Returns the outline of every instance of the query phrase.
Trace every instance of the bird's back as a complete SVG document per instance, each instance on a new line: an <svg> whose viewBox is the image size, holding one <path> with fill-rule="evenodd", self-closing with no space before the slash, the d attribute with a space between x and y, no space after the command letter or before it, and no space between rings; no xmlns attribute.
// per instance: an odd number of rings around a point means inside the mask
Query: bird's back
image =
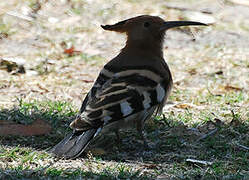
<svg viewBox="0 0 249 180"><path fill-rule="evenodd" d="M146 54L135 53L137 54L126 54L122 52L120 54L104 66L99 75L92 88L87 96L87 102L83 103L80 114L76 120L72 122L71 127L75 129L82 130L93 127L97 127L113 123L114 127L126 127L123 125L129 121L132 126L135 126L137 120L144 122L147 118L151 116L156 109L161 110L166 100L172 85L172 78L168 67L163 58L159 57L151 57Z"/></svg>

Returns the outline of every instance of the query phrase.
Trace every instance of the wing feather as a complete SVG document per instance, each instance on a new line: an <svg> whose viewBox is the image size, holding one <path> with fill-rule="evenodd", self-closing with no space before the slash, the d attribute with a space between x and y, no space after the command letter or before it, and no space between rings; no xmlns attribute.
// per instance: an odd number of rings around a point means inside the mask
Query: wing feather
<svg viewBox="0 0 249 180"><path fill-rule="evenodd" d="M85 104L84 111L71 123L71 127L78 130L87 130L92 128L96 128L119 120L124 119L131 117L140 112L149 111L150 109L160 105L166 94L162 86L159 82L151 79L147 76L145 76L136 71L132 71L132 74L128 74L122 73L126 76L120 76L113 74L113 77L101 76L99 77L88 95L87 103L82 103ZM107 79L103 82L103 77ZM160 79L159 77L156 79Z"/></svg>

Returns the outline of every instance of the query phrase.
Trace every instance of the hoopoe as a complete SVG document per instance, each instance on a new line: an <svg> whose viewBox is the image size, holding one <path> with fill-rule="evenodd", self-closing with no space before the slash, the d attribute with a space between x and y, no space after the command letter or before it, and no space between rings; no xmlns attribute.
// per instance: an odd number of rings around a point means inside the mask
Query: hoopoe
<svg viewBox="0 0 249 180"><path fill-rule="evenodd" d="M173 82L170 70L163 57L163 43L165 32L170 28L181 26L198 25L207 25L199 22L187 21L166 21L156 16L143 15L122 21L112 25L101 25L104 30L114 31L127 34L127 41L125 46L118 55L106 64L101 71L93 86L83 101L79 114L76 118L69 126L73 129L73 133L67 136L51 150L52 154L68 158L76 158L82 153L93 138L102 130L116 132L118 136L119 129L126 127L135 127L143 138L143 130L145 121L153 115L161 112L164 105L171 90Z"/></svg>

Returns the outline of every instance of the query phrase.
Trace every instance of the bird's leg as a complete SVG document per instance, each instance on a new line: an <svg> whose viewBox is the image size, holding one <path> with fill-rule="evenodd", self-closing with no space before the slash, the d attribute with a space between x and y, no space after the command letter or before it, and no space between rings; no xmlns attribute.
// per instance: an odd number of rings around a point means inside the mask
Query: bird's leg
<svg viewBox="0 0 249 180"><path fill-rule="evenodd" d="M138 121L137 122L137 130L140 136L143 141L144 149L149 149L149 144L148 146L147 140L144 133L144 121L140 121L142 120Z"/></svg>
<svg viewBox="0 0 249 180"><path fill-rule="evenodd" d="M117 129L116 131L115 129L116 139L117 137L116 141L119 145L121 142L120 135L119 134L119 130Z"/></svg>
<svg viewBox="0 0 249 180"><path fill-rule="evenodd" d="M143 141L143 144L145 149L149 149L149 144L148 146L147 139L146 138L143 130L139 130L139 132L140 136Z"/></svg>

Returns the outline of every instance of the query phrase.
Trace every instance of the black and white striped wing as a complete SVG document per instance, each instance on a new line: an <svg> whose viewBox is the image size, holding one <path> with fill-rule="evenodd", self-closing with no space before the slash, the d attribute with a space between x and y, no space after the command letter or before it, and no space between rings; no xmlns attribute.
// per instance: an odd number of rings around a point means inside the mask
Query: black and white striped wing
<svg viewBox="0 0 249 180"><path fill-rule="evenodd" d="M156 107L160 107L164 102L165 98L167 94L166 89L167 83L164 83L163 78L157 74L149 70L135 70L133 69L116 72L112 72L105 69L103 69L100 74L93 87L87 96L87 100L83 103L85 107L81 108L81 114L76 120L71 123L71 127L77 130L87 130L93 128L97 128L120 120L124 120L129 118L134 115L145 112L146 111L151 113L145 117L151 116L154 111L149 111Z"/></svg>

